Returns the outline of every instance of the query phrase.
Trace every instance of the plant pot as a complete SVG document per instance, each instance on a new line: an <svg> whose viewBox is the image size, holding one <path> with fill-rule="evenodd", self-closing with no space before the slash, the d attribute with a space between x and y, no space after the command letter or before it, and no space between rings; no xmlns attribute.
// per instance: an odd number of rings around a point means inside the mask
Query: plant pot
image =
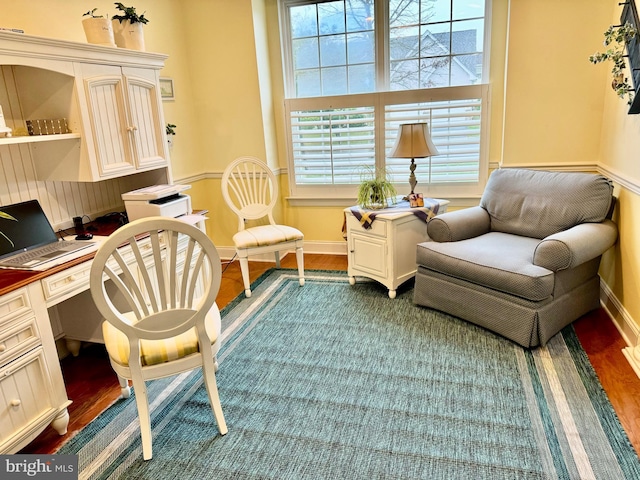
<svg viewBox="0 0 640 480"><path fill-rule="evenodd" d="M83 27L88 43L107 46L115 47L114 34L110 20L106 18L87 18L82 21Z"/></svg>
<svg viewBox="0 0 640 480"><path fill-rule="evenodd" d="M145 51L145 46L143 30L143 23L137 22L132 24L129 20L120 21L115 18L112 22L115 42L118 47L141 51Z"/></svg>

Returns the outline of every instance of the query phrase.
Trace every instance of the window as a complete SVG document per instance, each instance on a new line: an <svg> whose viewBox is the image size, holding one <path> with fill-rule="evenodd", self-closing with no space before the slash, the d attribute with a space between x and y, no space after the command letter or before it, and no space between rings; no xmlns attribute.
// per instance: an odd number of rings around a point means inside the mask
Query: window
<svg viewBox="0 0 640 480"><path fill-rule="evenodd" d="M408 187L409 163L406 159L386 158L401 123L426 122L440 155L417 160L418 191L434 196L478 194L483 189L487 169L485 146L487 102L485 35L485 0L279 0L285 76L285 106L288 134L290 186L294 197L346 196L354 194L363 172L374 168L385 169L402 193Z"/></svg>

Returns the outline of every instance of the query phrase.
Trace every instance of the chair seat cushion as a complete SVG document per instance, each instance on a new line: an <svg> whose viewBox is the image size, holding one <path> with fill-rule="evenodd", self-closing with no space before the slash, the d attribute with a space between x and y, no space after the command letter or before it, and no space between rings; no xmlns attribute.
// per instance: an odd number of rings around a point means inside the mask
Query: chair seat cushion
<svg viewBox="0 0 640 480"><path fill-rule="evenodd" d="M418 264L437 272L533 301L539 301L552 296L554 287L554 272L532 264L534 251L540 240L499 232L493 232L473 238L455 242L425 242L418 245L416 259Z"/></svg>
<svg viewBox="0 0 640 480"><path fill-rule="evenodd" d="M266 225L248 228L237 233L233 237L234 245L239 249L273 245L289 241L302 240L304 237L302 232L292 227L281 225Z"/></svg>
<svg viewBox="0 0 640 480"><path fill-rule="evenodd" d="M196 330L194 329L172 338L160 340L141 340L141 362L142 366L154 365L185 357L199 351ZM102 329L106 348L111 359L120 365L128 366L130 350L129 342L125 334L105 320L102 325ZM220 315L216 304L208 313L205 320L205 327L212 345L216 343L220 330ZM133 322L135 318L132 313L127 315Z"/></svg>

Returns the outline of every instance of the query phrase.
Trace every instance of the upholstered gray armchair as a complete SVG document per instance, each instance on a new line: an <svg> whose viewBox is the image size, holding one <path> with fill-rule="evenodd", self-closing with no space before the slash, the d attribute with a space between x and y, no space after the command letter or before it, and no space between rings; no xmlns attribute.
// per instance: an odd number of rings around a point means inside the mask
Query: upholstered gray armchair
<svg viewBox="0 0 640 480"><path fill-rule="evenodd" d="M561 329L583 315L599 306L599 281L598 270L602 254L614 244L617 238L617 226L610 220L615 199L611 182L603 176L584 173L539 171L520 169L499 169L491 174L479 206L445 213L433 218L428 225L429 241L419 244L417 250L417 269L414 298L416 304L443 311L491 330L526 347L542 346Z"/></svg>

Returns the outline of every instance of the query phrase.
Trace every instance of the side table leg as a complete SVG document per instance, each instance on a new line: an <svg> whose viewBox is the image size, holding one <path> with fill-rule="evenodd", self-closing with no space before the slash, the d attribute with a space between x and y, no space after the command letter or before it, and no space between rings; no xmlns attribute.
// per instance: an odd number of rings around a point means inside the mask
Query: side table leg
<svg viewBox="0 0 640 480"><path fill-rule="evenodd" d="M356 281L355 277L351 276L349 278L349 284L351 285L355 285Z"/></svg>
<svg viewBox="0 0 640 480"><path fill-rule="evenodd" d="M390 299L395 299L396 297L396 290L392 290L390 289L388 294Z"/></svg>

